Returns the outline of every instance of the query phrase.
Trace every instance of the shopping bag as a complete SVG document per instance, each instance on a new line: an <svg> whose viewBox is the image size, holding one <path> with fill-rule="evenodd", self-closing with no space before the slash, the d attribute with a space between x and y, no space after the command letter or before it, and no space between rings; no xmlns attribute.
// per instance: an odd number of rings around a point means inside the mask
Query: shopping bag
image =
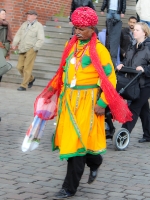
<svg viewBox="0 0 150 200"><path fill-rule="evenodd" d="M57 106L57 100L58 96L57 92L54 94L53 95L48 102L45 102L45 97L42 97L42 96L38 98L37 102L36 100L36 104L35 115L36 115L40 118L46 120L54 118L56 114Z"/></svg>
<svg viewBox="0 0 150 200"><path fill-rule="evenodd" d="M41 137L43 136L43 132L46 124L46 120L43 120L41 119L37 116L35 116L33 121L29 128L23 141L22 146L21 148L23 152L31 151L37 148L38 148L40 141Z"/></svg>

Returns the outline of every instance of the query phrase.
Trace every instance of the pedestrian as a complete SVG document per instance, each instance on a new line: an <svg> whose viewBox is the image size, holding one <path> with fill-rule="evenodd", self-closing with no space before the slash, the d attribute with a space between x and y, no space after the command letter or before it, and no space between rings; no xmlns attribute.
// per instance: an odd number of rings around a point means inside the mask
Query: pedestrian
<svg viewBox="0 0 150 200"><path fill-rule="evenodd" d="M105 8L107 8L107 14L106 19L113 19L120 20L120 18L123 18L125 14L126 8L126 0L103 0L103 2L101 8L101 13L103 16Z"/></svg>
<svg viewBox="0 0 150 200"><path fill-rule="evenodd" d="M129 16L128 23L128 27L123 28L121 32L120 43L120 59L122 62L124 58L127 50L129 46L130 47L132 45L136 44L136 40L135 40L133 35L134 27L134 26L137 22L137 18L133 16L131 16L130 18Z"/></svg>
<svg viewBox="0 0 150 200"><path fill-rule="evenodd" d="M9 22L7 21L6 20L6 10L4 9L0 9L0 47L2 51L5 58L9 56L10 46L10 44L12 41L13 40L12 33ZM1 83L2 76L0 76L0 81Z"/></svg>
<svg viewBox="0 0 150 200"><path fill-rule="evenodd" d="M53 199L64 199L74 196L77 190L81 178L84 171L85 163L90 168L90 172L88 180L88 184L90 184L96 179L100 165L102 164L102 154L106 152L105 121L105 109L108 103L113 116L113 117L121 122L131 120L131 114L125 102L115 90L116 78L113 65L108 50L100 43L94 30L94 28L98 22L98 17L95 11L88 7L80 7L75 10L70 18L75 28L75 34L67 44L64 50L60 66L56 74L43 91L36 99L34 106L35 109L34 114L43 119L43 115L48 119L49 114L52 116L50 111L42 111L42 108L36 111L36 107L39 107L40 102L45 102L47 105L53 101L54 106L56 101L56 107L58 110L53 107L54 117L57 113L57 124L55 133L52 140L53 150L59 149L60 153L60 159L65 159L68 161L67 172L64 182L60 191L56 193ZM59 97L57 101L56 95Z"/></svg>
<svg viewBox="0 0 150 200"><path fill-rule="evenodd" d="M139 140L139 143L148 142L150 142L150 122L149 105L148 98L149 100L150 88L150 64L149 66L150 58L150 30L147 24L142 22L139 22L135 24L134 29L134 38L136 39L137 43L130 48L126 53L125 59L124 59L122 64L118 65L117 68L119 70L124 66L129 66L137 70L138 71L142 71L143 73L139 82L141 88L140 93L140 97L136 100L131 102L129 106L129 108L133 115L133 120L129 122L124 123L121 127L125 128L131 133L139 117L141 118L142 125L143 131L143 138Z"/></svg>
<svg viewBox="0 0 150 200"><path fill-rule="evenodd" d="M138 0L137 4L136 5L136 11L139 16L141 22L143 22L147 23L150 28L150 11L149 13L150 9L150 1L148 0Z"/></svg>
<svg viewBox="0 0 150 200"><path fill-rule="evenodd" d="M32 74L33 67L36 56L38 51L42 46L44 42L44 30L42 25L37 19L37 12L33 10L31 10L26 13L27 17L27 21L23 23L17 32L15 36L12 44L12 48L15 49L17 48L15 47L19 44L18 48L19 52L19 57L18 61L17 68L23 78L23 80L20 87L16 90L21 91L25 91L27 87L30 88L33 86L33 81L34 83L35 79Z"/></svg>

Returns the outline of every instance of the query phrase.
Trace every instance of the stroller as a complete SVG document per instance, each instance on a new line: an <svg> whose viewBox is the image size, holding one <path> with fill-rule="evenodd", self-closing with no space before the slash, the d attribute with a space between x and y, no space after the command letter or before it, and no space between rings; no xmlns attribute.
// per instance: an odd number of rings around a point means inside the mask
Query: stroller
<svg viewBox="0 0 150 200"><path fill-rule="evenodd" d="M128 103L129 103L139 97L140 92L139 79L142 73L142 71L138 71L130 67L122 67L122 69L120 70L119 71L117 75L117 85L116 89L121 96L125 99L126 99ZM105 113L105 125L106 135L106 139L111 139L113 143L115 150L124 150L128 147L130 140L130 134L128 130L124 128L122 128L116 131L112 121L112 116L109 107L107 107ZM123 87L121 87L125 84L121 82L125 80L126 77L126 79L127 84ZM121 72L121 79L119 75L118 75ZM129 79L127 77L130 76L130 82Z"/></svg>

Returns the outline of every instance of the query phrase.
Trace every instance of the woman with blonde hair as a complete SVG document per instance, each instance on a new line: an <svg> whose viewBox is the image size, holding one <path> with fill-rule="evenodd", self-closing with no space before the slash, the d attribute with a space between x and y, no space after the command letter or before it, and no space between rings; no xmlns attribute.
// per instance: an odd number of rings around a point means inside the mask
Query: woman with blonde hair
<svg viewBox="0 0 150 200"><path fill-rule="evenodd" d="M136 39L137 43L128 49L125 59L124 59L122 64L118 65L117 68L119 70L124 66L129 66L137 70L138 71L142 71L143 73L140 79L140 85L141 89L140 96L137 100L131 102L129 106L130 111L132 112L133 116L132 115L133 120L125 123L121 127L125 128L131 133L138 119L139 116L140 118L142 123L143 133L143 138L139 140L139 143L148 142L150 142L150 120L149 105L148 101L150 94L150 29L147 24L142 22L139 22L135 24L133 35L134 33L134 38Z"/></svg>

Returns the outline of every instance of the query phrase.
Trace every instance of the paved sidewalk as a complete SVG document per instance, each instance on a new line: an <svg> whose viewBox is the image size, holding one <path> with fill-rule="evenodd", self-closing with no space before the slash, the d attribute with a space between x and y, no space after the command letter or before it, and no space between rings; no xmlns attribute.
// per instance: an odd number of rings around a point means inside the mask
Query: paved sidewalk
<svg viewBox="0 0 150 200"><path fill-rule="evenodd" d="M43 89L39 87L34 87L24 92L20 92L16 90L20 85L1 83L0 90L0 115L2 118L0 125L0 200L5 200L9 199L14 200L39 200L44 199L51 200L54 193L60 189L66 172L66 161L60 161L58 152L52 152L50 140L55 127L53 124L55 121L49 121L46 127L45 132L40 145L39 148L34 151L27 153L23 153L21 150L21 145L27 130L33 119L33 103L36 97L40 92ZM138 139L142 137L142 130L140 121L138 121L137 125L133 131L129 146L126 151L115 151L111 140L107 140L108 148L107 152L104 156L104 161L102 166L101 166L97 180L91 185L86 184L90 169L86 168L76 195L72 200L126 200L124 199L133 200L150 200L150 143L140 144L138 143ZM116 128L119 129L121 125L115 123Z"/></svg>

